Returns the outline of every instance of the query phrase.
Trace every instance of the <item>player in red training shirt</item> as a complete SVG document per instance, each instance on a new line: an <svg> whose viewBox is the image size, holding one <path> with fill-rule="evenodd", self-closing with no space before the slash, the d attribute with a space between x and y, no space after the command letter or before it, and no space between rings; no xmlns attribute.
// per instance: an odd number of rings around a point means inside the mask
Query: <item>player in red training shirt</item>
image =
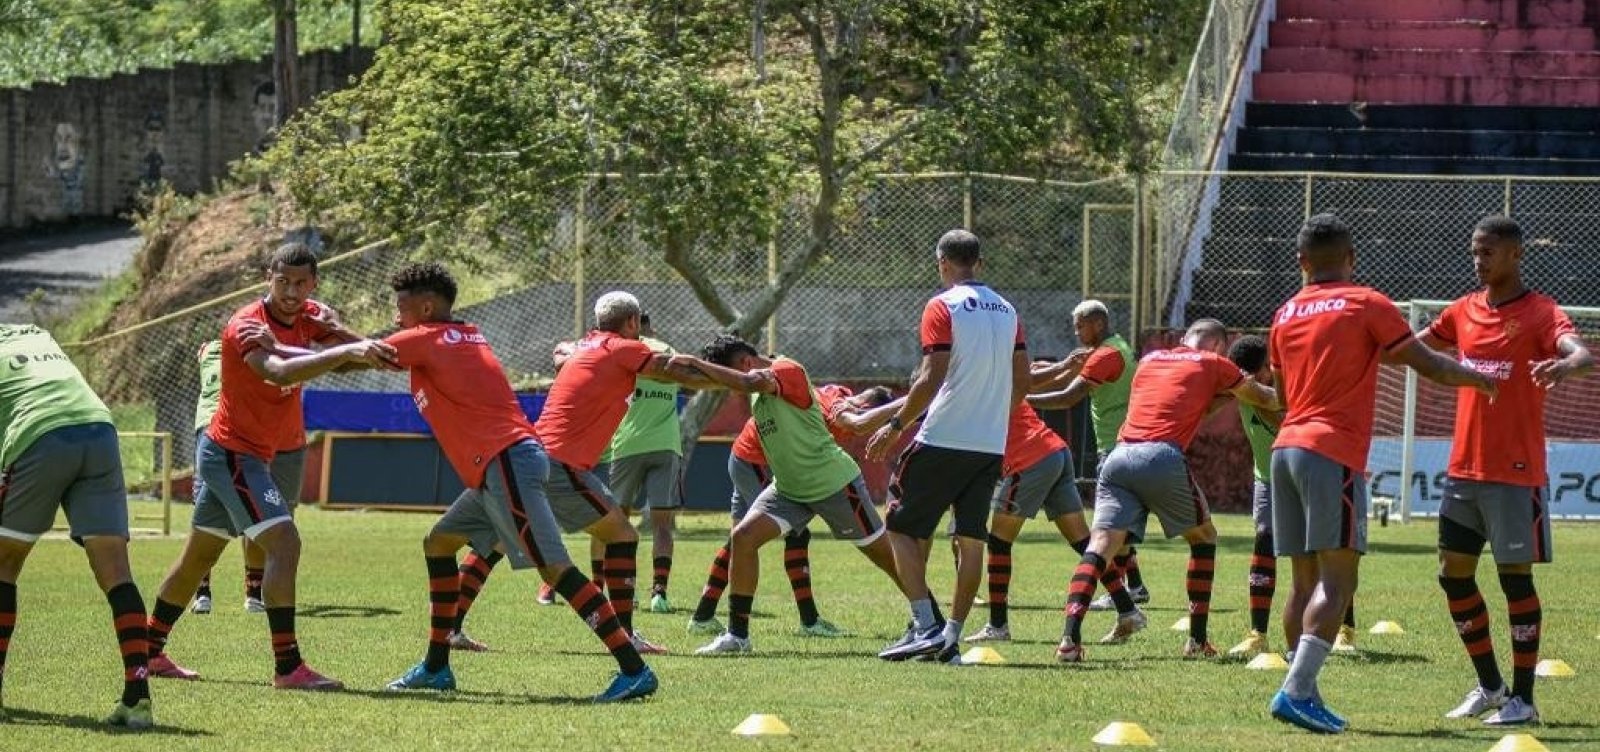
<svg viewBox="0 0 1600 752"><path fill-rule="evenodd" d="M1185 657L1212 657L1217 654L1206 635L1217 537L1205 500L1195 485L1184 454L1217 396L1231 394L1249 404L1272 408L1278 404L1273 390L1254 381L1221 355L1227 343L1227 329L1215 319L1202 319L1189 326L1180 346L1145 355L1132 379L1128 415L1119 433L1117 443L1101 465L1096 489L1095 512L1089 545L1072 576L1066 610L1065 633L1057 649L1057 660L1077 663L1083 659L1081 627L1097 582L1107 581L1107 560L1129 540L1142 540L1151 513L1157 517L1167 538L1182 536L1190 546L1187 583L1190 619L1189 637L1183 650ZM1143 628L1144 615L1137 610L1119 616L1118 626L1107 639L1113 642Z"/></svg>
<svg viewBox="0 0 1600 752"><path fill-rule="evenodd" d="M616 290L602 295L595 303L596 329L579 341L561 365L534 428L552 463L545 489L556 519L567 533L582 531L605 543L605 555L595 579L602 580L619 621L642 653L663 654L665 650L640 637L632 624L637 558L638 534L594 470L626 413L639 375L694 387L710 386L701 374L670 365L670 353L657 353L639 338L642 310L636 296Z"/></svg>
<svg viewBox="0 0 1600 752"><path fill-rule="evenodd" d="M1280 720L1320 733L1342 733L1347 722L1325 706L1316 681L1354 595L1360 559L1366 548L1367 495L1364 474L1371 437L1379 360L1402 362L1429 379L1452 386L1470 386L1494 394L1495 382L1421 345L1392 301L1377 291L1351 283L1355 258L1349 227L1330 213L1308 218L1297 238L1297 257L1306 285L1278 311L1269 336L1269 359L1286 413L1273 446L1271 468L1273 535L1277 557L1292 557L1293 585L1286 607L1285 632L1297 645L1288 678L1270 704L1270 713ZM1301 635L1291 634L1295 615L1301 615Z"/></svg>
<svg viewBox="0 0 1600 752"><path fill-rule="evenodd" d="M481 555L500 550L515 569L536 568L611 651L621 670L608 688L594 699L605 702L643 697L656 691L658 684L600 591L570 562L556 518L543 489L551 466L486 339L476 326L453 320L451 310L458 290L452 276L436 262L408 265L391 279L400 331L388 338L400 366L410 371L411 395L451 465L467 488L433 527L423 545L429 579L430 629L426 658L388 686L390 690L455 689L455 678L448 661L459 586L456 552L469 545Z"/></svg>
<svg viewBox="0 0 1600 752"><path fill-rule="evenodd" d="M1542 622L1539 597L1533 583L1532 565L1552 561L1550 518L1544 504L1547 483L1544 420L1545 391L1559 382L1589 372L1594 361L1569 319L1552 298L1529 289L1521 278L1522 229L1513 219L1492 215L1477 224L1471 239L1474 271L1484 287L1455 301L1420 335L1423 343L1437 350L1456 349L1463 364L1493 378L1499 385L1498 397L1492 401L1472 390L1460 389L1446 492L1439 513L1440 584L1447 598L1449 611L1476 671L1478 684L1446 718L1470 718L1496 709L1484 722L1490 725L1521 725L1539 721L1532 697ZM1509 693L1498 668L1489 629L1488 613L1474 576L1485 544L1489 543L1508 605L1513 657L1513 680Z"/></svg>
<svg viewBox="0 0 1600 752"><path fill-rule="evenodd" d="M218 408L196 448L196 487L192 527L184 549L161 585L149 622L151 675L192 680L199 675L177 665L164 652L167 637L204 576L210 571L232 538L243 534L266 553L262 589L275 659L274 687L291 689L335 689L343 685L310 669L301 659L295 632L295 588L301 541L283 495L275 485L268 467L275 455L305 443L299 383L344 366L390 367L393 350L380 342L358 340L314 353L304 348L344 336L330 327L310 298L317 284L316 256L305 245L292 243L275 250L268 265L268 295L238 310L222 331L222 378Z"/></svg>

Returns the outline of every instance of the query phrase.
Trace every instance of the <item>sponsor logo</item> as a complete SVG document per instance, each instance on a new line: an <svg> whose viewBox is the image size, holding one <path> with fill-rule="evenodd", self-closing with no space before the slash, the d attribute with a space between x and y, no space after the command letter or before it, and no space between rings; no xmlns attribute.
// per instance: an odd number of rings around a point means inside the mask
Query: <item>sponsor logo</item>
<svg viewBox="0 0 1600 752"><path fill-rule="evenodd" d="M1511 378L1514 365L1513 361L1478 359L1463 357L1460 362L1464 366L1481 374L1500 381L1506 381Z"/></svg>
<svg viewBox="0 0 1600 752"><path fill-rule="evenodd" d="M1536 624L1526 624L1522 625L1512 625L1510 628L1511 639L1515 642L1530 642L1539 639L1540 633L1540 626Z"/></svg>
<svg viewBox="0 0 1600 752"><path fill-rule="evenodd" d="M1073 602L1068 604L1066 611L1068 617L1077 617L1081 618L1087 611L1087 605L1082 603Z"/></svg>
<svg viewBox="0 0 1600 752"><path fill-rule="evenodd" d="M1465 621L1456 621L1454 622L1456 630L1459 634L1464 635L1473 630L1474 626L1473 622L1470 620Z"/></svg>
<svg viewBox="0 0 1600 752"><path fill-rule="evenodd" d="M1332 312L1343 311L1347 306L1347 300L1341 298L1296 304L1292 303L1286 304L1279 314L1277 322L1281 324L1297 318L1304 318Z"/></svg>
<svg viewBox="0 0 1600 752"><path fill-rule="evenodd" d="M455 329L445 329L442 334L442 338L446 344L454 345L463 343L474 344L487 344L486 338L481 334L477 333L465 332Z"/></svg>
<svg viewBox="0 0 1600 752"><path fill-rule="evenodd" d="M1523 549L1526 544L1519 542L1508 543L1508 550L1513 551L1517 551Z"/></svg>
<svg viewBox="0 0 1600 752"><path fill-rule="evenodd" d="M446 343L451 344L459 344L462 340L462 335L459 331L452 329L446 329L443 333L443 338Z"/></svg>
<svg viewBox="0 0 1600 752"><path fill-rule="evenodd" d="M1270 587L1275 585L1275 577L1263 574L1253 573L1249 575L1248 585L1251 587Z"/></svg>
<svg viewBox="0 0 1600 752"><path fill-rule="evenodd" d="M850 536L857 535L857 531L853 528L847 527L839 530L837 535L842 536Z"/></svg>
<svg viewBox="0 0 1600 752"><path fill-rule="evenodd" d="M1144 358L1144 361L1181 361L1198 362L1203 359L1203 353L1199 352L1178 352L1170 350L1160 350L1152 352Z"/></svg>
<svg viewBox="0 0 1600 752"><path fill-rule="evenodd" d="M767 418L768 419L757 420L756 427L759 436L765 438L777 432L778 428L775 419Z"/></svg>
<svg viewBox="0 0 1600 752"><path fill-rule="evenodd" d="M9 361L10 370L19 370L25 367L30 363L61 362L70 362L70 358L63 353L46 353L30 355L23 353L12 356Z"/></svg>
<svg viewBox="0 0 1600 752"><path fill-rule="evenodd" d="M425 411L428 406L428 397L425 392L425 390L419 389L413 395L413 399L419 411Z"/></svg>
<svg viewBox="0 0 1600 752"><path fill-rule="evenodd" d="M962 306L965 311L977 311L996 312L1009 314L1013 312L1011 307L1002 302L992 301L981 301L975 297L968 297L963 301Z"/></svg>

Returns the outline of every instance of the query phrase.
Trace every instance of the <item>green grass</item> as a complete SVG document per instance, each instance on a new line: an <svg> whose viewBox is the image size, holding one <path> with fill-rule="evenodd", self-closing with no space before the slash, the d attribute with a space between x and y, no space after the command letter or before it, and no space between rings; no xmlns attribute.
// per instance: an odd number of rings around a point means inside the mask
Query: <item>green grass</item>
<svg viewBox="0 0 1600 752"><path fill-rule="evenodd" d="M675 651L653 662L664 683L659 695L646 702L596 709L578 701L601 688L613 665L567 608L534 606L535 576L502 569L494 574L470 620L471 631L496 651L454 657L463 690L450 697L383 694L379 688L421 656L425 638L427 594L418 543L432 515L305 511L301 519L306 543L300 585L300 640L310 663L354 688L342 694L314 695L271 691L268 639L262 617L240 609L238 555L230 550L218 575L218 613L182 618L170 643L173 656L206 676L199 683L156 682L157 731L109 738L96 721L115 699L119 669L107 612L74 545L57 540L40 543L21 580L20 618L7 673L5 704L16 717L0 733L0 749L236 750L473 749L944 749L1090 749L1089 737L1111 720L1137 720L1169 750L1487 750L1504 732L1441 717L1474 681L1434 580L1433 523L1372 528L1373 544L1357 606L1363 629L1379 618L1400 621L1405 636L1361 635L1359 657L1332 659L1322 689L1353 726L1342 738L1311 737L1269 720L1264 709L1282 674L1247 670L1238 662L1187 663L1178 658L1183 635L1165 629L1182 614L1183 546L1156 542L1141 551L1154 593L1151 629L1123 647L1092 647L1081 667L1052 663L1071 551L1035 522L1015 551L1013 642L998 649L1011 663L1000 668L883 663L872 657L904 624L904 601L848 544L820 537L813 546L815 587L824 615L861 636L835 641L800 638L776 549L766 553L753 630L756 655L712 660L686 655L704 640L683 634L686 615L639 614L640 629ZM1565 524L1556 529L1558 564L1539 570L1546 625L1544 656L1564 658L1580 672L1577 679L1540 681L1538 700L1547 725L1534 731L1551 750L1600 749L1600 613L1590 588L1600 568L1600 526ZM1246 520L1226 518L1212 628L1215 642L1226 649L1247 627L1244 580L1249 554ZM674 604L691 607L724 522L720 515L689 518L675 558ZM138 580L148 600L182 542L174 539L137 539L132 551ZM746 714L776 713L795 729L793 741L753 742L729 734ZM1509 663L1503 600L1487 569L1484 584L1503 666ZM948 593L949 559L941 547L934 561L938 591ZM1109 616L1095 613L1085 627L1091 639L1109 627ZM987 613L978 606L967 627L975 630Z"/></svg>

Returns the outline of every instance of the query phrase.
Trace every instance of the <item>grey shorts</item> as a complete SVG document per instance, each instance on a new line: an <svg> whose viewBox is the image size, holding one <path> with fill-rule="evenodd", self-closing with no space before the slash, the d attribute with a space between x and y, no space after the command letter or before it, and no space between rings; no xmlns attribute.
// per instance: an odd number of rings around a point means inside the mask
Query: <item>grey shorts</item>
<svg viewBox="0 0 1600 752"><path fill-rule="evenodd" d="M732 487L730 503L732 516L735 524L746 515L754 501L770 483L772 478L769 468L765 465L747 462L730 453L728 463L728 471Z"/></svg>
<svg viewBox="0 0 1600 752"><path fill-rule="evenodd" d="M1475 556L1481 555L1485 541L1489 544L1497 564L1550 563L1553 559L1551 523L1541 488L1469 480L1451 477L1447 482L1440 508L1440 526L1439 547L1444 550Z"/></svg>
<svg viewBox="0 0 1600 752"><path fill-rule="evenodd" d="M502 549L514 570L569 564L570 558L562 541L556 518L545 496L545 486L551 465L542 447L535 441L524 439L503 450L486 466L482 488L465 490L435 524L434 532L467 537L476 553L486 556L498 548Z"/></svg>
<svg viewBox="0 0 1600 752"><path fill-rule="evenodd" d="M882 536L886 529L872 504L863 479L858 475L851 483L825 499L807 503L798 502L782 496L774 485L769 486L758 495L752 505L751 513L764 515L772 519L785 535L805 528L814 517L820 516L828 525L835 537L853 542L858 546L867 546Z"/></svg>
<svg viewBox="0 0 1600 752"><path fill-rule="evenodd" d="M1286 447L1273 450L1271 465L1272 525L1276 556L1301 556L1329 550L1350 549L1365 554L1367 542L1368 495L1364 475L1317 452L1295 447Z"/></svg>
<svg viewBox="0 0 1600 752"><path fill-rule="evenodd" d="M1077 489L1072 466L1070 450L1063 449L1044 458L1018 473L1003 477L997 486L991 504L992 511L1032 520L1042 508L1046 513L1047 519L1054 520L1064 515L1083 512L1083 504Z"/></svg>
<svg viewBox="0 0 1600 752"><path fill-rule="evenodd" d="M1259 533L1270 533L1272 529L1272 495L1270 483L1259 480L1254 480L1252 494L1252 519L1255 531Z"/></svg>
<svg viewBox="0 0 1600 752"><path fill-rule="evenodd" d="M683 505L682 489L681 456L670 450L661 450L612 459L603 482L611 488L613 496L625 511L649 509L676 509Z"/></svg>
<svg viewBox="0 0 1600 752"><path fill-rule="evenodd" d="M292 515L298 503L304 485L304 466L307 448L303 446L299 448L277 453L269 465L269 470L273 483L277 487ZM192 501L198 502L203 487L201 483L195 482ZM196 447L204 434L204 428L195 432Z"/></svg>
<svg viewBox="0 0 1600 752"><path fill-rule="evenodd" d="M615 498L606 483L593 471L581 470L552 459L549 463L548 477L543 487L549 506L563 531L573 533L583 531L597 522L617 506Z"/></svg>
<svg viewBox="0 0 1600 752"><path fill-rule="evenodd" d="M1131 543L1143 541L1149 516L1155 513L1167 538L1172 538L1209 520L1209 512L1205 499L1193 482L1185 456L1176 445L1163 442L1119 443L1101 465L1096 490L1094 529L1127 531Z"/></svg>
<svg viewBox="0 0 1600 752"><path fill-rule="evenodd" d="M291 520L290 510L266 463L259 458L231 451L203 435L198 440L196 451L195 501L192 520L192 529L227 538L243 535L252 539L271 527Z"/></svg>
<svg viewBox="0 0 1600 752"><path fill-rule="evenodd" d="M114 536L126 539L129 535L127 499L116 429L110 423L93 423L61 427L42 434L9 467L0 469L0 537L31 543L50 530L59 508L65 512L72 538L81 543L85 537Z"/></svg>

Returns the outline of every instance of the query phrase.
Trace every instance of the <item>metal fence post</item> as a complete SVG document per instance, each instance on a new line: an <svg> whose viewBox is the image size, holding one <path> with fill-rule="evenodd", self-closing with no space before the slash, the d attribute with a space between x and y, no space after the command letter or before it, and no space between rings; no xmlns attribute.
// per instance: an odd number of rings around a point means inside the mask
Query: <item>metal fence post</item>
<svg viewBox="0 0 1600 752"><path fill-rule="evenodd" d="M573 321L573 336L575 340L583 337L585 330L585 307L586 291L584 255L586 240L586 225L588 182L584 181L580 186L576 206L576 214L574 226Z"/></svg>
<svg viewBox="0 0 1600 752"><path fill-rule="evenodd" d="M1503 207L1502 214L1507 217L1512 216L1512 178L1508 176L1504 179L1503 202Z"/></svg>
<svg viewBox="0 0 1600 752"><path fill-rule="evenodd" d="M1399 506L1400 522L1410 523L1413 492L1411 483L1415 459L1414 455L1416 412L1416 403L1418 391L1418 374L1414 369L1405 368L1405 386L1402 423L1401 472L1399 495ZM1409 304L1409 322L1412 331L1416 331L1421 323L1420 307L1414 299Z"/></svg>
<svg viewBox="0 0 1600 752"><path fill-rule="evenodd" d="M776 238L769 240L767 246L767 281L770 286L777 286L779 262ZM766 335L767 341L766 352L777 353L778 311L774 310L768 319L766 326Z"/></svg>
<svg viewBox="0 0 1600 752"><path fill-rule="evenodd" d="M1313 213L1313 173L1306 173L1304 181L1303 210L1303 219L1309 219Z"/></svg>
<svg viewBox="0 0 1600 752"><path fill-rule="evenodd" d="M1144 265L1143 260L1144 245L1143 200L1144 175L1136 172L1134 182L1132 227L1129 289L1130 299L1130 342L1138 342L1144 316L1142 307L1144 303L1143 286Z"/></svg>
<svg viewBox="0 0 1600 752"><path fill-rule="evenodd" d="M172 499L171 487L172 483L172 474L173 434L164 432L161 437L162 451L161 496L162 508L162 535L167 537L171 535Z"/></svg>
<svg viewBox="0 0 1600 752"><path fill-rule="evenodd" d="M973 225L972 182L971 174L968 173L963 176L963 203L962 226L971 232Z"/></svg>

